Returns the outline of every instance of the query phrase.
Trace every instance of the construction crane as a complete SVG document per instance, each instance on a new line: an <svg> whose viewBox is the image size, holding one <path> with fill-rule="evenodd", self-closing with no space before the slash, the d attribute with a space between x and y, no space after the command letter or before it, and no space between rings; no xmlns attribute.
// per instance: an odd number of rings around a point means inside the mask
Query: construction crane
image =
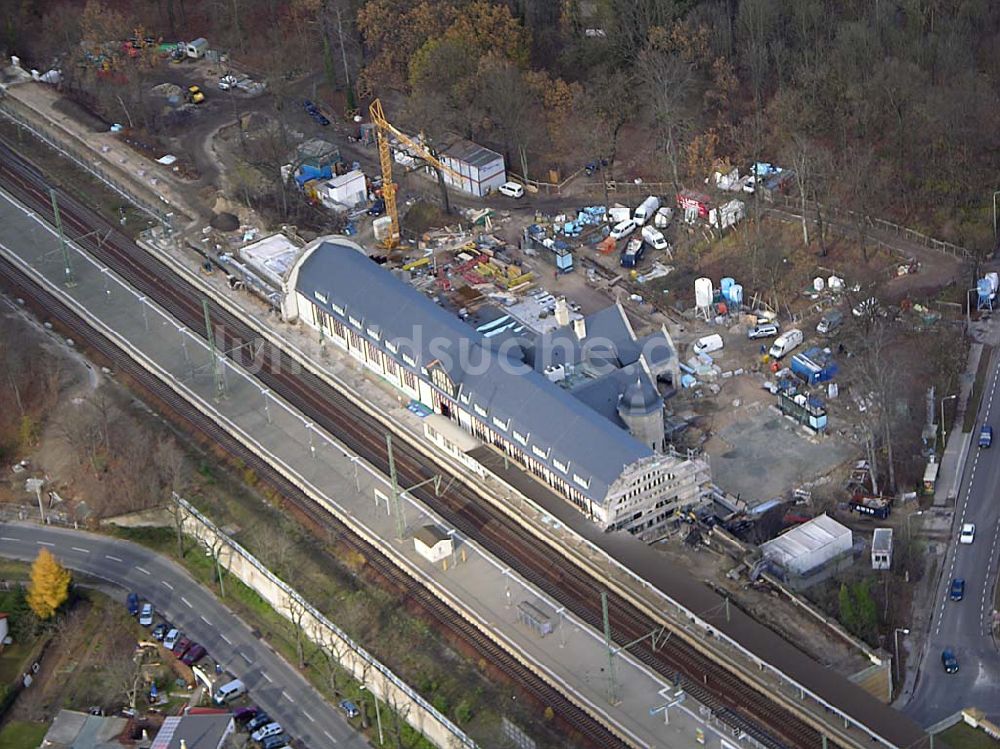
<svg viewBox="0 0 1000 749"><path fill-rule="evenodd" d="M386 249L395 249L399 244L401 235L396 200L397 185L392 181L392 167L393 161L389 143L389 134L394 135L415 156L425 161L436 169L447 201L446 193L441 176L441 172L446 172L456 179L463 180L465 176L443 163L430 153L426 147L397 129L386 119L380 99L375 99L370 105L369 110L370 116L375 127L381 170L383 179L382 192L387 214L391 220L390 232L384 243Z"/></svg>

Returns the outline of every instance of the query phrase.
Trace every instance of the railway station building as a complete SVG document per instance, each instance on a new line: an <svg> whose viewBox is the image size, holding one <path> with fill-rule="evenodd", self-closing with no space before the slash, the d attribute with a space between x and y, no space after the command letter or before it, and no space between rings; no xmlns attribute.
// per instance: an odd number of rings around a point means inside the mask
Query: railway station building
<svg viewBox="0 0 1000 749"><path fill-rule="evenodd" d="M517 334L488 337L367 257L362 247L343 237L322 237L309 244L285 276L282 315L286 321L307 325L408 397L452 422L512 460L606 530L624 530L647 541L661 537L682 513L706 501L710 493L710 467L703 456L677 453L663 444L663 389L668 390L678 381L677 353L665 328L638 339L619 304L570 323L563 310L556 330L533 338Z"/></svg>

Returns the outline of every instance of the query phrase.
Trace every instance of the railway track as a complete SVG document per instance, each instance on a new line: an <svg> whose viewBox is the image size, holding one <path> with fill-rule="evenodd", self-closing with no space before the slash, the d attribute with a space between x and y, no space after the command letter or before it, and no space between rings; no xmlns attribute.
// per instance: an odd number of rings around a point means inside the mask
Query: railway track
<svg viewBox="0 0 1000 749"><path fill-rule="evenodd" d="M680 686L726 724L749 735L766 746L817 749L824 745L819 731L677 637L654 650L647 640L629 650L635 657ZM413 493L459 530L595 628L602 628L600 604L601 583L568 559L556 566L538 545L537 540L513 521L478 500L473 491L458 480L439 496L420 490ZM80 243L95 257L194 331L204 328L199 294L147 253L71 197L60 196L60 211L68 236L93 237L94 230L108 238L101 243L85 237ZM383 433L349 399L309 372L291 373L270 365L279 354L264 346L259 349L258 376L264 386L279 394L308 418L335 435L353 451L384 472L388 468ZM11 151L6 152L0 170L0 181L23 202L48 220L52 218L45 176ZM609 615L616 642L632 642L661 626L616 594L608 591ZM249 353L241 344L261 338L255 331L214 303L210 304L212 320L226 332L217 345L241 365L249 364ZM415 448L397 443L394 453L401 484L413 485L434 475Z"/></svg>
<svg viewBox="0 0 1000 749"><path fill-rule="evenodd" d="M403 604L412 603L428 617L442 625L458 643L471 649L532 696L542 706L551 706L570 733L576 733L590 747L627 747L557 691L536 677L533 672L509 655L383 556L379 550L364 541L286 480L255 453L231 438L228 433L193 407L75 315L60 302L11 265L0 261L0 288L20 296L39 316L55 322L59 327L130 379L148 401L168 410L212 444L222 445L233 456L249 467L283 497L287 507L298 519L326 538L333 538L364 557L367 565L388 584L403 594Z"/></svg>

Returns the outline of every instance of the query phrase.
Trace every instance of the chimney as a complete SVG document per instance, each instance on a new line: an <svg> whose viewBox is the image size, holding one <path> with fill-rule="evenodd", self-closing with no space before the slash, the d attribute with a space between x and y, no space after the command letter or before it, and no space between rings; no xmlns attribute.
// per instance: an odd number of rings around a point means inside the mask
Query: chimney
<svg viewBox="0 0 1000 749"><path fill-rule="evenodd" d="M555 310L555 319L558 326L565 326L569 324L569 309L565 297L561 297L556 301Z"/></svg>
<svg viewBox="0 0 1000 749"><path fill-rule="evenodd" d="M573 321L573 328L578 340L582 341L586 336L586 323L584 318L580 318Z"/></svg>

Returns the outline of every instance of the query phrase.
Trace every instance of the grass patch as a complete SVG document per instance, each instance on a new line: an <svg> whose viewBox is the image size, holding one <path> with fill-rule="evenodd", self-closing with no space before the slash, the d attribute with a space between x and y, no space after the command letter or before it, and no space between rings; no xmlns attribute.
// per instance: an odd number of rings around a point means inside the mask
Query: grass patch
<svg viewBox="0 0 1000 749"><path fill-rule="evenodd" d="M0 657L0 685L7 686L14 682L26 669L28 662L33 650L33 642L26 643L16 642L6 647Z"/></svg>
<svg viewBox="0 0 1000 749"><path fill-rule="evenodd" d="M0 745L6 749L38 749L48 729L48 724L20 721L9 721L0 732Z"/></svg>
<svg viewBox="0 0 1000 749"><path fill-rule="evenodd" d="M989 368L993 350L991 346L984 345L978 366L971 395L967 405L963 422L963 433L972 432L975 426L981 399L983 394L985 383Z"/></svg>
<svg viewBox="0 0 1000 749"><path fill-rule="evenodd" d="M0 561L0 579L9 580L25 580L29 578L31 563L19 562L5 559Z"/></svg>
<svg viewBox="0 0 1000 749"><path fill-rule="evenodd" d="M940 733L936 736L951 749L1000 749L1000 742L994 739L981 730L973 728L962 721Z"/></svg>

